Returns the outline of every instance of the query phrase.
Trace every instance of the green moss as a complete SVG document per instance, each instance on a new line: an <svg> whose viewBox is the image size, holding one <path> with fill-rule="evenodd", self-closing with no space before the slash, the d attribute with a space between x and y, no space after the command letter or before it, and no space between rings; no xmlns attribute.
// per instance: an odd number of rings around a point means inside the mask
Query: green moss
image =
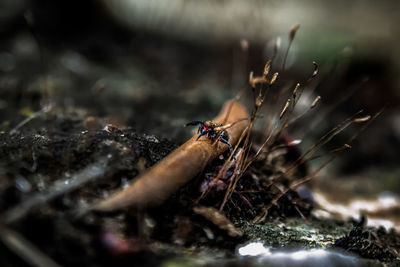
<svg viewBox="0 0 400 267"><path fill-rule="evenodd" d="M262 241L266 246L277 247L297 247L306 248L327 247L334 243L335 240L343 236L351 229L351 225L336 221L311 219L306 221L300 218L294 218L279 222L267 222L263 224L253 224L245 221L241 222L240 228L248 237L251 241Z"/></svg>

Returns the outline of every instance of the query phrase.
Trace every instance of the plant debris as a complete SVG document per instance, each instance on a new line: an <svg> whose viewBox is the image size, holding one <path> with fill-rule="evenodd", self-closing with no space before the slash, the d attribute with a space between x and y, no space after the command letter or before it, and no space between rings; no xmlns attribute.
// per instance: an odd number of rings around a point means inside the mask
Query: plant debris
<svg viewBox="0 0 400 267"><path fill-rule="evenodd" d="M395 232L389 233L382 227L377 229L373 228L365 228L362 224L358 223L351 230L347 235L335 241L334 247L343 249L349 252L357 254L364 258L377 259L383 262L389 262L394 260L399 257L400 235L396 234Z"/></svg>
<svg viewBox="0 0 400 267"><path fill-rule="evenodd" d="M191 139L174 151L159 163L137 179L132 185L95 205L96 210L108 211L133 206L140 208L160 204L201 171L205 165L226 150L226 145L218 142L214 145L206 136L198 140L198 136L193 136ZM234 124L231 128L227 129L230 137L230 141L234 146L245 127L247 118L247 112L243 106L237 102L232 101L225 104L219 116L215 119L216 123L226 122L227 125Z"/></svg>
<svg viewBox="0 0 400 267"><path fill-rule="evenodd" d="M313 179L318 172L341 153L353 147L351 143L382 111L370 116L359 111L335 126L314 143L293 133L291 126L310 113L320 109L328 98L313 92L320 73L318 64L314 62L308 78L301 84L286 75L286 59L300 25L295 25L289 32L286 49L281 49L281 38L275 38L271 59L266 61L261 73L249 72L249 91L245 88L226 104L214 122L207 121L232 92L219 91L229 75L207 68L220 51L189 47L180 59L171 59L179 52L148 47L154 40L142 43L140 35L125 34L109 52L98 44L109 39L101 37L93 43L66 51L45 47L48 39L35 31L41 18L29 9L24 15L32 35L32 44L13 37L2 48L1 56L12 69L1 68L5 77L0 79L1 108L0 155L0 266L125 266L166 266L186 263L183 259L207 259L193 265L221 264L219 257L224 263L247 264L238 254L234 259L235 250L246 242L255 242L271 255L283 247L296 250L285 254L293 262L297 256L326 254L325 260L342 257L340 253L313 249L339 247L365 258L369 257L386 263L398 261L398 233L359 227L350 231L350 223L331 220L319 220L312 216L314 205L313 191L305 184ZM245 58L233 61L243 64L242 83L248 69L253 68L249 55L253 53L253 43L243 39L240 46ZM183 129L183 123L195 119L190 125L201 124L200 133L181 146L188 129ZM364 123L349 139L331 141L346 129ZM38 72L32 72L37 44L41 67ZM127 61L123 42L139 56ZM193 68L187 72L175 67L175 60ZM201 51L211 61L202 61L191 51ZM316 168L308 163L315 159L323 159ZM25 68L19 69L26 58L31 62ZM234 87L240 84L236 78L229 82ZM14 44L27 43L26 49ZM95 58L104 51L104 59ZM304 91L306 100L299 103ZM163 137L174 137L173 143ZM190 87L186 92L175 90ZM232 77L238 72L234 65ZM159 136L149 135L142 132L151 132ZM167 81L177 81L170 86Z"/></svg>
<svg viewBox="0 0 400 267"><path fill-rule="evenodd" d="M201 207L195 207L193 208L194 212L200 215L201 215L210 221L221 229L226 231L230 237L239 237L243 235L243 233L237 229L235 227L226 217L217 210L215 208L209 207L205 207L199 206Z"/></svg>

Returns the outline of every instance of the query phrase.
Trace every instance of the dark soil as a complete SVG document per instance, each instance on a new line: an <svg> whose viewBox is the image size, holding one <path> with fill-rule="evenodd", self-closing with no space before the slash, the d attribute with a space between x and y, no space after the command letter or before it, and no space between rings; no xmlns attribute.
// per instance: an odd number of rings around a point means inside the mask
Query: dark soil
<svg viewBox="0 0 400 267"><path fill-rule="evenodd" d="M364 258L373 259L377 259L383 262L390 262L394 260L398 257L398 252L396 252L396 249L399 245L400 240L400 236L393 231L392 232L388 232L382 227L378 229L372 228L366 228L361 224L359 223L353 227L353 228L347 235L335 241L334 247L341 248L345 250L359 255Z"/></svg>
<svg viewBox="0 0 400 267"><path fill-rule="evenodd" d="M63 266L105 266L130 264L134 262L142 266L153 266L182 254L183 248L190 247L200 251L213 248L225 253L223 257L232 256L236 246L248 240L262 239L267 244L278 247L307 248L326 246L345 233L348 226L337 232L340 223L321 224L313 220L310 226L299 227L299 223L285 223L285 217L309 217L313 202L305 197L312 192L299 194L295 191L290 191L269 211L268 220L276 222L265 225L258 225L251 222L271 200L277 192L272 189L265 190L259 180L273 172L275 167L262 166L257 161L242 179L231 199L223 210L244 236L230 237L227 232L202 216L193 212L192 208L199 199L203 185L209 183L210 177L214 177L224 162L224 157L217 159L197 178L179 191L161 206L145 211L126 211L107 213L84 212L90 203L106 197L116 189L127 186L134 177L160 160L177 147L172 142L149 135L141 134L130 128L121 129L104 123L100 118L83 118L75 112L51 112L40 115L30 121L29 126L14 134L4 133L0 135L1 146L0 151L2 182L0 187L2 220L25 237L47 255ZM396 258L395 251L400 239L396 233L376 232L366 232L356 227L346 236L335 241L334 247L339 247L364 257L390 262ZM223 180L221 184L197 204L219 208L224 195L224 187L230 180ZM26 264L3 244L0 248L4 256L1 263L13 266L20 266ZM315 231L309 229L321 229L322 235L319 241L309 242ZM284 179L279 186L285 186Z"/></svg>
<svg viewBox="0 0 400 267"><path fill-rule="evenodd" d="M284 147L292 137L285 136L275 143L286 148L273 155L261 155L245 173L220 213L240 234L232 234L219 223L196 212L193 207L207 206L219 211L234 169L230 168L206 197L200 197L219 172L228 157L227 152L215 160L200 174L160 206L141 211L129 209L107 213L89 211L92 204L129 185L136 177L161 160L193 133L182 125L191 120L208 120L215 115L223 102L247 85L248 73L253 70L262 70L265 63L264 46L251 44L246 54L234 44L215 47L186 43L138 30L134 32L118 25L93 1L81 2L65 1L55 4L51 1L33 2L27 6L35 15L36 23L28 27L18 0L15 9L0 27L0 37L5 41L0 44L0 147L0 266L47 266L31 260L49 258L63 266L207 266L207 262L198 263L196 259L211 258L216 266L249 266L234 253L239 245L251 241L258 241L273 249L288 249L338 248L354 254L363 259L372 259L371 266L399 266L400 235L394 231L367 228L361 223L317 219L312 216L314 205L312 190L306 187L288 191L269 211L265 223L257 224L252 222L275 197L292 182L306 176L310 166L300 164L294 173L271 184L271 177L283 171L301 155L301 149ZM386 81L388 76L380 61L369 63L382 71L378 76L367 72L373 83L360 83L366 73L358 73L359 66L333 67L329 77L321 78L319 85L309 86L319 94L329 91L328 97L323 97L327 108L317 116L313 113L298 123L296 136L304 136L303 143L313 144L322 133L350 114L367 99L374 102L371 112L379 110L388 97L395 99L393 85ZM358 149L367 151L363 158L350 154L339 163L338 172L357 171L378 161L397 167L398 140L390 125L396 125L394 119L387 118L366 138L365 145L357 145ZM282 95L296 82L306 80L313 67L287 70L278 81L280 90L272 90L265 104L271 104L271 109L263 111L260 120L268 121L270 114L279 114L286 97ZM362 84L361 97L356 95L350 104L339 112L332 112L330 105L337 106L336 101L348 93L338 92L337 87L346 90L355 84ZM253 156L263 139L262 126L257 126L252 138L253 145L249 153ZM398 177L393 177L385 190L398 187ZM242 100L253 105L251 90ZM332 149L347 138L333 140ZM322 126L311 125L315 116ZM356 69L356 73L345 73L347 68ZM336 78L335 73L342 75L347 79ZM383 97L381 88L386 88L387 94ZM367 65L361 59L359 65Z"/></svg>
<svg viewBox="0 0 400 267"><path fill-rule="evenodd" d="M233 238L203 217L194 213L192 207L201 193L200 186L207 182L207 177L214 177L224 162L223 158L216 160L205 170L205 174L178 192L166 203L159 208L154 208L145 212L117 212L109 214L88 213L78 217L80 210L84 210L87 205L105 197L118 188L127 186L130 180L167 155L176 145L166 140L160 140L156 137L138 133L131 129L119 129L115 126L107 125L99 118L81 118L74 112L51 111L39 115L22 128L20 132L14 134L4 133L0 135L1 148L0 152L2 180L0 208L3 220L21 233L52 258L64 265L109 265L104 259L110 260L117 256L141 258L150 266L155 262L144 260L149 257L136 252L148 251L147 244L157 241L178 245L193 246L206 246L226 249L232 252L236 245L245 241L247 237ZM259 193L246 193L234 195L227 207L226 212L233 221L252 220L271 199L274 194L266 194L249 174L238 187L243 191L259 190ZM294 208L294 199L300 199L294 191L283 198L271 213L272 217L300 215ZM221 202L225 191L217 190L199 203L217 207ZM298 205L304 214L308 215L311 205ZM95 167L102 171L94 174L89 169ZM121 248L114 242L126 243L126 247ZM108 239L116 239L110 245ZM76 183L76 187L67 187ZM150 257L154 260L160 257Z"/></svg>

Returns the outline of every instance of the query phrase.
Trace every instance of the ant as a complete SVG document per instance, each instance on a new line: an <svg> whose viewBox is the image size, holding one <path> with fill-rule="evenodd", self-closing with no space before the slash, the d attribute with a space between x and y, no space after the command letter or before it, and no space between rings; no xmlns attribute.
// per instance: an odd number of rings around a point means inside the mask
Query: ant
<svg viewBox="0 0 400 267"><path fill-rule="evenodd" d="M233 151L233 149L229 141L229 137L228 133L224 130L219 130L219 128L223 125L221 124L214 123L210 121L193 121L186 124L185 127L190 126L194 126L199 125L198 131L199 135L196 140L198 140L200 137L205 136L211 140L212 142L217 136L219 131L221 132L218 140L225 144L229 147L231 154Z"/></svg>

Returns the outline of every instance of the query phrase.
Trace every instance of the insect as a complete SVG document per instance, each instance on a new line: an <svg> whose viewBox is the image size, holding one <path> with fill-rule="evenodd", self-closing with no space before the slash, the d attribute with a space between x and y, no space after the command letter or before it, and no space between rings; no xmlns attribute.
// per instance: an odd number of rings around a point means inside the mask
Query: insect
<svg viewBox="0 0 400 267"><path fill-rule="evenodd" d="M185 127L188 126L194 126L199 125L198 131L199 135L196 140L198 140L200 137L205 136L211 140L212 142L217 137L219 132L220 132L219 139L217 139L228 146L230 150L230 153L232 153L233 149L229 141L229 137L228 133L224 130L218 129L223 126L220 124L214 123L210 121L193 121L186 124Z"/></svg>

